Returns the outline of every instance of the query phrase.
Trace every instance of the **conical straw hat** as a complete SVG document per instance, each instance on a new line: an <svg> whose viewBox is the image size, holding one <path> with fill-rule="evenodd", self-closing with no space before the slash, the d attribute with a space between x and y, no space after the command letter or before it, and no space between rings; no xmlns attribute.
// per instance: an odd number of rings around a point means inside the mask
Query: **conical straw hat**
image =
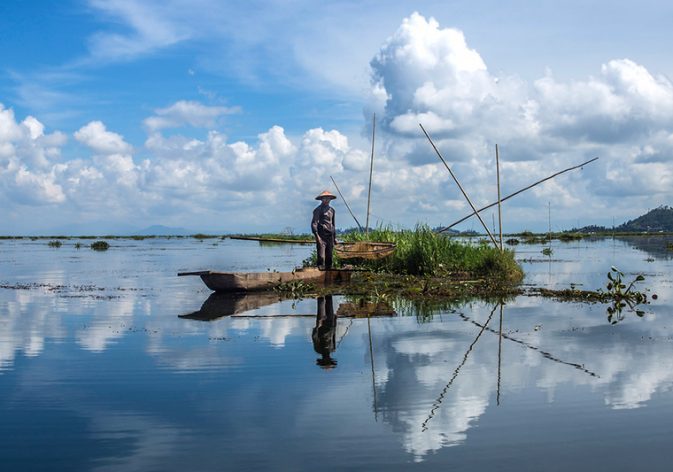
<svg viewBox="0 0 673 472"><path fill-rule="evenodd" d="M326 198L334 199L338 198L327 190L325 190L314 199L318 200L322 200L322 198Z"/></svg>

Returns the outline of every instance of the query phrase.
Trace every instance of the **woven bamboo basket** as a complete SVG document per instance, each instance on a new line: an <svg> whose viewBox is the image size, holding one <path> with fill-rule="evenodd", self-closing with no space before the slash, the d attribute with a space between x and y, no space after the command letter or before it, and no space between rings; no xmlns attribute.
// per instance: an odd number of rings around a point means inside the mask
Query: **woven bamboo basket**
<svg viewBox="0 0 673 472"><path fill-rule="evenodd" d="M335 247L335 251L340 258L345 259L359 258L364 259L378 259L386 257L390 255L394 252L396 247L394 243L382 242L373 242L357 241L359 242L338 243Z"/></svg>

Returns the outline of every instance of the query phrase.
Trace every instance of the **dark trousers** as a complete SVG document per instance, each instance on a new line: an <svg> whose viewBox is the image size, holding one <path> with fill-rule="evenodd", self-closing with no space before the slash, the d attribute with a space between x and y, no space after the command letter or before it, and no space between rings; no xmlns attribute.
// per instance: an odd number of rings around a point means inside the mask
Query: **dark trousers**
<svg viewBox="0 0 673 472"><path fill-rule="evenodd" d="M317 263L318 267L323 267L326 269L332 269L332 262L334 243L334 239L332 235L321 235L320 233L316 239L317 259Z"/></svg>

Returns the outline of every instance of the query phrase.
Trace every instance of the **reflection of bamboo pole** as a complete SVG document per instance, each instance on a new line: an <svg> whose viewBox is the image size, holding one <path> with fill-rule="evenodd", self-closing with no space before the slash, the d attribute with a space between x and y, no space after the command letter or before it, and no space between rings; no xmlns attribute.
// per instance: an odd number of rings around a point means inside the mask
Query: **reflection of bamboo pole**
<svg viewBox="0 0 673 472"><path fill-rule="evenodd" d="M551 353L544 351L538 347L532 345L520 340L505 334L502 334L502 338L514 342L530 349L536 351L549 360L569 366L581 371L593 377L601 378L599 375L587 369L581 364L564 361L552 355ZM462 318L464 321L469 322L478 327L483 328L495 334L499 333L491 328L486 328L486 326L478 322L473 320L462 313L458 313L458 316Z"/></svg>
<svg viewBox="0 0 673 472"><path fill-rule="evenodd" d="M462 361L455 370L453 375L433 404L429 414L425 421L421 424L422 431L426 431L428 422L430 421L441 404L446 394L458 375L461 369L466 362L470 353L483 333L486 329L497 307L497 304L490 313L489 317L476 337L470 345L465 353Z"/></svg>
<svg viewBox="0 0 673 472"><path fill-rule="evenodd" d="M501 375L501 371L502 337L503 315L503 303L501 300L500 305L500 317L499 330L498 353L498 364L497 387L497 405L500 406L500 395Z"/></svg>
<svg viewBox="0 0 673 472"><path fill-rule="evenodd" d="M501 199L501 202L503 202L550 179L569 171L580 168L589 163L596 161L598 157L597 157L578 165L568 168L536 182L513 193ZM455 222L448 226L437 231L439 232L443 232L459 224L473 216L498 204L494 202L479 209Z"/></svg>
<svg viewBox="0 0 673 472"><path fill-rule="evenodd" d="M350 207L343 196L335 180L334 180L332 176L330 176L331 179L334 184L336 189L338 193L341 197L346 207L358 226L361 232L362 231L362 227L361 225L355 216Z"/></svg>
<svg viewBox="0 0 673 472"><path fill-rule="evenodd" d="M499 223L499 240L501 252L503 249L503 238L502 221L501 198L500 173L498 144L495 145L496 155L496 160L497 182L498 209Z"/></svg>
<svg viewBox="0 0 673 472"><path fill-rule="evenodd" d="M498 245L495 239L485 223L479 214L472 202L448 165L437 148L427 132L420 122L419 125L435 151L438 156L447 169L460 190L478 218L486 232L495 246L498 247Z"/></svg>
<svg viewBox="0 0 673 472"><path fill-rule="evenodd" d="M370 205L371 197L372 178L373 170L374 151L375 141L375 128L376 123L375 114L373 116L372 145L370 165L369 185L367 206L366 225L365 231L368 236L369 226Z"/></svg>
<svg viewBox="0 0 673 472"><path fill-rule="evenodd" d="M371 330L370 321L370 315L367 318L368 325L369 343L370 355L370 359L372 375L372 379L373 397L375 417L375 421L378 421L377 414L377 400L375 378L374 359L373 354L373 350Z"/></svg>

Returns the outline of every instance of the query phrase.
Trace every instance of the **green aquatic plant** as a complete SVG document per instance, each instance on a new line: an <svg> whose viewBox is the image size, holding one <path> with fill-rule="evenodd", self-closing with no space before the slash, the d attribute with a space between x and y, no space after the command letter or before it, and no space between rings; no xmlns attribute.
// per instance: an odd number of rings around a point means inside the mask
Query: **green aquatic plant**
<svg viewBox="0 0 673 472"><path fill-rule="evenodd" d="M636 283L644 281L645 277L640 273L627 285L624 280L625 274L612 265L610 272L607 273L608 280L605 293L612 301L612 305L607 308L608 320L610 323L615 324L624 319L624 309L634 312L637 316L641 317L646 313L642 310L636 308L639 305L649 303L647 293L634 289Z"/></svg>
<svg viewBox="0 0 673 472"><path fill-rule="evenodd" d="M541 251L543 255L547 256L551 256L553 253L553 249L549 247L546 247Z"/></svg>
<svg viewBox="0 0 673 472"><path fill-rule="evenodd" d="M295 280L277 285L272 289L276 292L288 298L297 299L302 298L310 294L316 293L316 285L300 280Z"/></svg>
<svg viewBox="0 0 673 472"><path fill-rule="evenodd" d="M91 249L98 251L105 251L109 248L109 244L105 241L101 240L102 241L96 241L90 245Z"/></svg>
<svg viewBox="0 0 673 472"><path fill-rule="evenodd" d="M57 240L53 240L48 243L48 246L54 248L59 248L62 246L62 242Z"/></svg>

